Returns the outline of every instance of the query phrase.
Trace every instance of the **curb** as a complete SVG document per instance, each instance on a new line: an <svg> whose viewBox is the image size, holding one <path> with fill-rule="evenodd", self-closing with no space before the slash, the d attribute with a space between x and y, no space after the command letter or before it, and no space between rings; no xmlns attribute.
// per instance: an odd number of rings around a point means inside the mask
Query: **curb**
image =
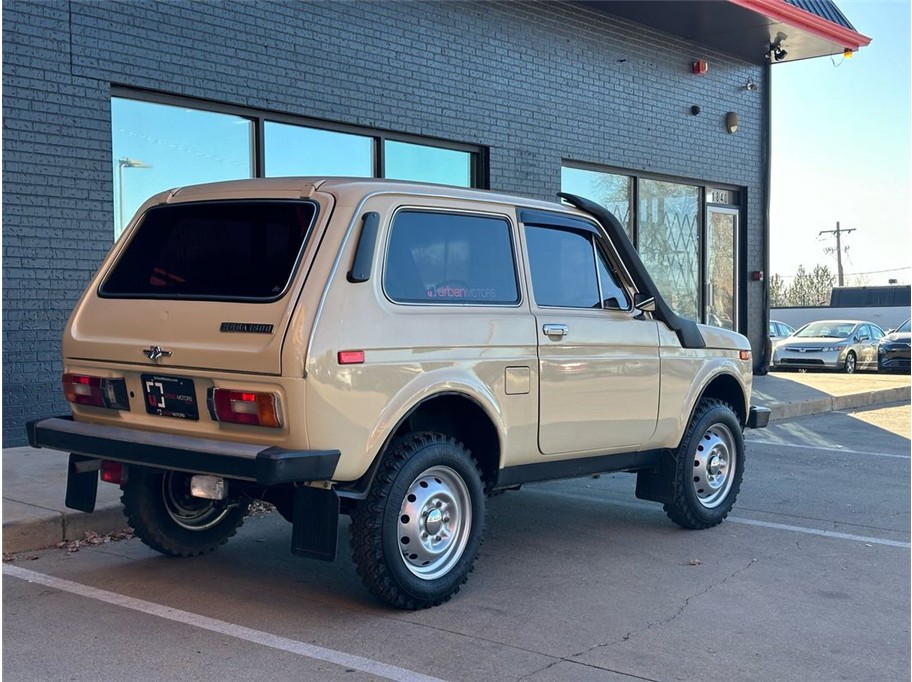
<svg viewBox="0 0 912 682"><path fill-rule="evenodd" d="M124 515L122 506L119 503L97 508L92 514L77 511L49 512L46 516L20 521L4 522L2 526L2 550L4 554L30 551L54 547L62 542L81 540L90 532L102 535L127 529L129 525Z"/></svg>
<svg viewBox="0 0 912 682"><path fill-rule="evenodd" d="M912 387L904 386L861 393L838 396L832 396L784 403L776 402L766 405L772 412L770 417L771 421L811 415L897 403L908 403L912 394Z"/></svg>

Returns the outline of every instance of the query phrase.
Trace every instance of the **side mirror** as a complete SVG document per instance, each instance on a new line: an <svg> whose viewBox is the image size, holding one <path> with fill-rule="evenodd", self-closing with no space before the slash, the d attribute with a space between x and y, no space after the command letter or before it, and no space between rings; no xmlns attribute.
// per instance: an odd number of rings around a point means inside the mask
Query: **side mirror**
<svg viewBox="0 0 912 682"><path fill-rule="evenodd" d="M645 293L637 292L634 296L634 307L643 312L655 312L656 308L656 301L654 297Z"/></svg>
<svg viewBox="0 0 912 682"><path fill-rule="evenodd" d="M871 338L867 335L860 335L856 337L856 341L861 342L869 340Z"/></svg>

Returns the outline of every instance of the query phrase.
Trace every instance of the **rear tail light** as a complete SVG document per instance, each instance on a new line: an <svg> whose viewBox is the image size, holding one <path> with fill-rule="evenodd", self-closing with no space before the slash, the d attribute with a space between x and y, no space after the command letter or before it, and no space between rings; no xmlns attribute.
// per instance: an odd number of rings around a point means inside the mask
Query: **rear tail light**
<svg viewBox="0 0 912 682"><path fill-rule="evenodd" d="M62 380L65 397L67 401L75 404L129 411L130 410L125 379L114 379L66 373Z"/></svg>
<svg viewBox="0 0 912 682"><path fill-rule="evenodd" d="M100 477L102 481L119 485L124 482L124 477L125 467L123 463L104 460L101 464L100 471Z"/></svg>
<svg viewBox="0 0 912 682"><path fill-rule="evenodd" d="M210 412L214 420L221 422L253 425L277 428L281 427L277 396L273 393L251 392L216 388L211 391L209 402Z"/></svg>

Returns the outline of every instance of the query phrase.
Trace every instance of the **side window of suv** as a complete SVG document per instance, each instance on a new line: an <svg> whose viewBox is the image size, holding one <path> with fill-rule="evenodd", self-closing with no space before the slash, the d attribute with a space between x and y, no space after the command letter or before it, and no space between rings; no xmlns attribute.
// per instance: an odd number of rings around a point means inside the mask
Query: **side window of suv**
<svg viewBox="0 0 912 682"><path fill-rule="evenodd" d="M394 302L437 304L516 304L520 301L510 224L505 218L413 210L403 210L396 214L391 230L384 273L384 286L387 294Z"/></svg>
<svg viewBox="0 0 912 682"><path fill-rule="evenodd" d="M629 298L611 270L604 255L596 245L594 235L587 232L527 225L525 231L532 280L533 294L537 305L550 307L629 309Z"/></svg>

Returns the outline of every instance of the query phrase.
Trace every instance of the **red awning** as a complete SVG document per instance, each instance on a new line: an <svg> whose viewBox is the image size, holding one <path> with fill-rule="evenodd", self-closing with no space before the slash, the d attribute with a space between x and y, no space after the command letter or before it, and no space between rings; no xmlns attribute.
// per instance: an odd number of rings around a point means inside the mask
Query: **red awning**
<svg viewBox="0 0 912 682"><path fill-rule="evenodd" d="M632 2L628 0L596 0L586 5L728 53L754 63L790 61L843 53L848 50L853 52L869 44L871 39L855 31L831 0L654 0L646 2Z"/></svg>
<svg viewBox="0 0 912 682"><path fill-rule="evenodd" d="M790 55L785 59L797 59L841 53L847 50L854 52L870 43L871 39L846 26L842 25L783 0L727 0L730 2L745 8L767 19L772 34L772 27L784 27L776 31L788 35L782 42L782 49L800 51L794 56ZM793 36L787 34L790 27L797 34Z"/></svg>

